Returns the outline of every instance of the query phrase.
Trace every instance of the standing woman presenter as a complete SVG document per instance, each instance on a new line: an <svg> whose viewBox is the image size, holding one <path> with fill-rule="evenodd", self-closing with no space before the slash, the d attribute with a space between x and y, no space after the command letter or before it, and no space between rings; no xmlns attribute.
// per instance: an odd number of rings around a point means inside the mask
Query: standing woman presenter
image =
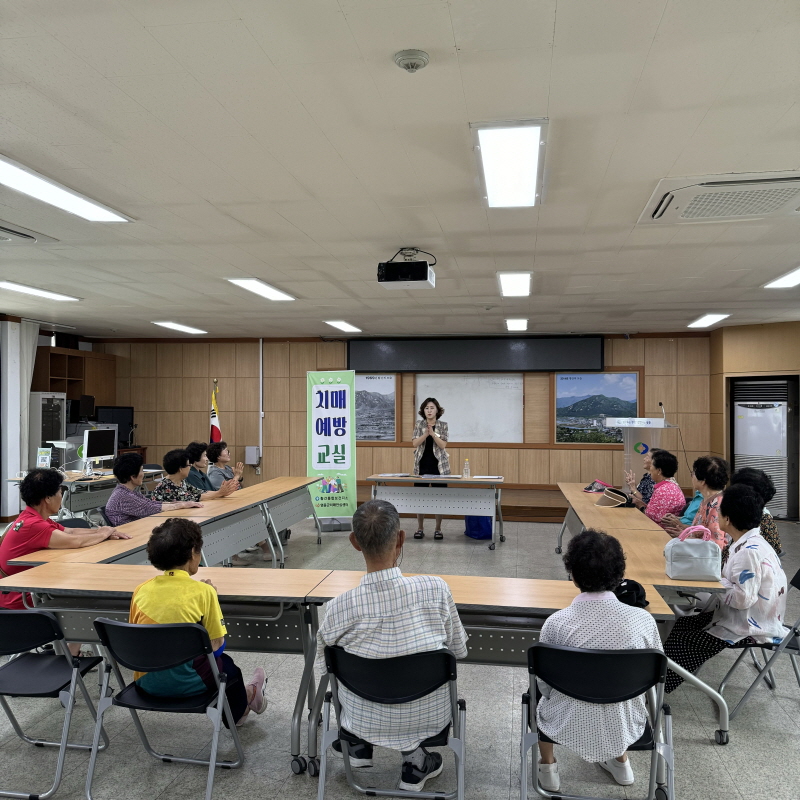
<svg viewBox="0 0 800 800"><path fill-rule="evenodd" d="M415 449L414 475L451 475L448 453L446 449L449 436L447 423L440 420L445 411L435 398L427 398L422 403L419 409L420 420L416 421L412 442ZM417 515L418 529L414 535L415 540L424 538L424 515ZM435 524L434 539L443 539L441 529L442 515L435 515ZM445 487L445 483L415 483L415 486L428 487Z"/></svg>

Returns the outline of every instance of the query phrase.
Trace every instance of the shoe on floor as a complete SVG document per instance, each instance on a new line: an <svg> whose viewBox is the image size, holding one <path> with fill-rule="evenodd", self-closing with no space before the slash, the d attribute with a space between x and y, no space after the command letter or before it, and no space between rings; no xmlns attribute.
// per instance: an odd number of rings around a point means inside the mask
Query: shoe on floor
<svg viewBox="0 0 800 800"><path fill-rule="evenodd" d="M558 792L560 789L560 779L557 763L547 764L540 762L538 764L538 777L540 786L547 791L552 792Z"/></svg>
<svg viewBox="0 0 800 800"><path fill-rule="evenodd" d="M267 678L262 667L258 667L254 672L252 677L246 686L253 686L255 690L253 696L252 700L248 702L248 707L257 714L262 714L267 708L268 703L266 693Z"/></svg>
<svg viewBox="0 0 800 800"><path fill-rule="evenodd" d="M414 538L416 539L420 539L424 538L425 535L424 530L417 530L414 534Z"/></svg>
<svg viewBox="0 0 800 800"><path fill-rule="evenodd" d="M443 534L440 530L436 530L435 532L434 530L434 539L437 540L442 540L443 538Z"/></svg>
<svg viewBox="0 0 800 800"><path fill-rule="evenodd" d="M433 778L441 774L443 767L443 759L440 753L436 752L426 752L424 764L422 768L417 767L410 761L404 761L402 765L401 779L399 783L399 788L408 791L421 791L428 779Z"/></svg>
<svg viewBox="0 0 800 800"><path fill-rule="evenodd" d="M600 766L611 774L618 785L630 785L634 783L634 776L629 758L624 762L619 762L614 757L605 761L599 762Z"/></svg>
<svg viewBox="0 0 800 800"><path fill-rule="evenodd" d="M232 556L230 560L232 566L237 567L244 567L252 565L252 561L238 554Z"/></svg>
<svg viewBox="0 0 800 800"><path fill-rule="evenodd" d="M348 744L348 748L351 768L367 768L373 766L373 749L372 745L364 743L356 745ZM331 748L338 757L343 759L343 755L341 745L341 741L338 739L333 742Z"/></svg>

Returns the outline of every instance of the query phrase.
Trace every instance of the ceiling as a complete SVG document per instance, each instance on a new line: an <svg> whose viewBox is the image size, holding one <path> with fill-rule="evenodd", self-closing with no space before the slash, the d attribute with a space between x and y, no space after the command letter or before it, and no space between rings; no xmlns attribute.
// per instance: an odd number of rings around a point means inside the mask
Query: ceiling
<svg viewBox="0 0 800 800"><path fill-rule="evenodd" d="M0 217L59 240L54 244L0 247L0 277L82 297L82 303L63 304L0 291L0 311L74 326L89 336L170 336L150 322L167 319L199 327L216 337L337 335L323 320L344 319L371 334L501 334L507 316L529 316L531 332L634 332L679 330L707 310L731 313L726 325L800 319L800 289L772 292L758 287L800 264L800 222L787 218L714 224L636 226L637 220L660 178L674 176L800 169L800 5L790 0L250 0L0 0L0 152L137 220L132 224L90 223L0 187ZM549 117L542 206L530 209L487 209L481 196L469 122ZM436 290L388 292L376 283L376 265L407 244L436 254ZM532 297L503 300L498 293L496 270L534 270ZM228 284L224 278L256 276L299 298L293 303L272 303ZM432 57L428 68L411 76L393 65L392 54L406 48L424 49Z"/></svg>

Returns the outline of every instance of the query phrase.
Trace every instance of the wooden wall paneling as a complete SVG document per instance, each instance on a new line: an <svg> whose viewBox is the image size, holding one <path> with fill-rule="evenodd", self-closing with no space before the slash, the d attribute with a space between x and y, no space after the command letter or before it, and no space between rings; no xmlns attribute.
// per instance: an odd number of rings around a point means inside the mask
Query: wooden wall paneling
<svg viewBox="0 0 800 800"><path fill-rule="evenodd" d="M255 467L249 465L245 465L243 476L244 480L243 484L245 487L257 484L263 482L264 478L263 473L263 467L260 474L256 475ZM240 462L244 463L245 457L245 446L237 446L230 450L234 464Z"/></svg>
<svg viewBox="0 0 800 800"><path fill-rule="evenodd" d="M157 439L156 444L161 445L169 445L184 446L175 443L181 443L183 434L182 427L182 416L181 412L157 412Z"/></svg>
<svg viewBox="0 0 800 800"><path fill-rule="evenodd" d="M290 435L290 446L306 446L307 442L307 411L289 411Z"/></svg>
<svg viewBox="0 0 800 800"><path fill-rule="evenodd" d="M259 442L259 424L260 420L257 412L247 412L237 411L236 413L228 416L235 418L236 425L234 442L238 446L257 446ZM226 435L224 425L222 430L224 439Z"/></svg>
<svg viewBox="0 0 800 800"><path fill-rule="evenodd" d="M644 413L658 415L662 413L657 403L662 402L669 415L677 411L677 389L675 376L653 376L647 375L644 380L644 394L645 402Z"/></svg>
<svg viewBox="0 0 800 800"><path fill-rule="evenodd" d="M289 398L289 378L273 377L264 379L263 407L265 412L284 412L289 411L290 407Z"/></svg>
<svg viewBox="0 0 800 800"><path fill-rule="evenodd" d="M524 373L524 443L547 443L551 442L552 429L550 417L550 375L546 373Z"/></svg>
<svg viewBox="0 0 800 800"><path fill-rule="evenodd" d="M289 473L283 473L284 475L301 477L307 475L306 447L293 447L288 448L290 449L290 456Z"/></svg>
<svg viewBox="0 0 800 800"><path fill-rule="evenodd" d="M409 457L404 448L390 447L373 447L373 469L375 474L385 473L412 472L413 460Z"/></svg>
<svg viewBox="0 0 800 800"><path fill-rule="evenodd" d="M472 475L501 474L489 472L489 450L486 448L470 448L460 447L459 450L459 460L458 464L451 462L451 472L458 474L463 471L463 461L468 458L470 462L470 471ZM413 463L413 450L411 450Z"/></svg>
<svg viewBox="0 0 800 800"><path fill-rule="evenodd" d="M207 343L184 343L182 346L182 357L183 361L182 368L184 377L205 377L209 375L210 357L210 345Z"/></svg>
<svg viewBox="0 0 800 800"><path fill-rule="evenodd" d="M122 406L131 406L130 388L131 378L123 378L117 377L116 382L116 392L115 394L116 400L115 404Z"/></svg>
<svg viewBox="0 0 800 800"><path fill-rule="evenodd" d="M181 384L183 399L182 410L187 411L205 411L210 414L211 402L211 392L214 384L210 378L182 378ZM235 394L230 380L223 383L217 397L220 412L233 410L235 406Z"/></svg>
<svg viewBox="0 0 800 800"><path fill-rule="evenodd" d="M713 413L709 415L709 448L711 452L723 454L727 454L727 434L725 426L725 415L721 413Z"/></svg>
<svg viewBox="0 0 800 800"><path fill-rule="evenodd" d="M612 465L612 478L610 482L615 486L621 487L625 484L624 467L624 451L611 451Z"/></svg>
<svg viewBox="0 0 800 800"><path fill-rule="evenodd" d="M312 342L290 342L290 377L299 378L306 378L306 372L317 370L316 359L316 343Z"/></svg>
<svg viewBox="0 0 800 800"><path fill-rule="evenodd" d="M158 378L155 380L156 388L156 410L160 412L165 411L183 411L183 395L182 380L174 378Z"/></svg>
<svg viewBox="0 0 800 800"><path fill-rule="evenodd" d="M660 434L659 447L670 451L676 454L680 444L680 438L676 429L662 429ZM673 413L668 415L668 420L671 424L678 425L677 415Z"/></svg>
<svg viewBox="0 0 800 800"><path fill-rule="evenodd" d="M129 378L131 375L131 343L106 343L104 346L104 353L115 355L117 358L117 363L116 374L117 378Z"/></svg>
<svg viewBox="0 0 800 800"><path fill-rule="evenodd" d="M235 411L259 412L259 379L256 377L237 378L235 384L236 399L235 406Z"/></svg>
<svg viewBox="0 0 800 800"><path fill-rule="evenodd" d="M296 412L307 411L308 384L307 377L293 378L288 379L289 385L289 409Z"/></svg>
<svg viewBox="0 0 800 800"><path fill-rule="evenodd" d="M181 440L184 446L193 441L207 441L210 433L210 416L208 412L188 412L184 411L182 414L182 433ZM229 435L227 429L223 429L223 438Z"/></svg>
<svg viewBox="0 0 800 800"><path fill-rule="evenodd" d="M135 444L138 446L149 446L158 444L157 423L158 413L154 411L140 411L137 409L135 413L135 422L137 426L135 433ZM148 451L148 460L150 460L150 454Z"/></svg>
<svg viewBox="0 0 800 800"><path fill-rule="evenodd" d="M151 377L156 377L157 373L157 348L156 344L132 343L130 346L130 378Z"/></svg>
<svg viewBox="0 0 800 800"><path fill-rule="evenodd" d="M316 344L316 370L341 370L346 369L346 343L342 341L335 341L333 342L320 342Z"/></svg>
<svg viewBox="0 0 800 800"><path fill-rule="evenodd" d="M709 451L687 451L684 459L684 454L680 453L676 454L678 458L678 472L675 476L681 488L683 488L687 496L691 497L693 493L691 477L691 467L695 460L701 456L709 455Z"/></svg>
<svg viewBox="0 0 800 800"><path fill-rule="evenodd" d="M159 343L156 345L157 355L157 377L182 377L183 373L183 359L182 344L178 343Z"/></svg>
<svg viewBox="0 0 800 800"><path fill-rule="evenodd" d="M463 471L463 467L464 459L461 448L452 447L448 447L447 450L451 468L451 473L458 474ZM412 451L412 467L413 465L413 449ZM412 471L411 469L403 471ZM476 473L480 475L485 473Z"/></svg>
<svg viewBox="0 0 800 800"><path fill-rule="evenodd" d="M554 484L561 482L581 482L581 451L569 449L550 450L550 479L549 483Z"/></svg>
<svg viewBox="0 0 800 800"><path fill-rule="evenodd" d="M234 378L236 375L236 343L209 343L209 376L212 380L215 378Z"/></svg>
<svg viewBox="0 0 800 800"><path fill-rule="evenodd" d="M710 337L699 337L697 338L681 338L677 340L677 375L708 375L710 371Z"/></svg>
<svg viewBox="0 0 800 800"><path fill-rule="evenodd" d="M117 405L116 390L116 359L84 358L84 393L95 397L95 405Z"/></svg>
<svg viewBox="0 0 800 800"><path fill-rule="evenodd" d="M415 376L411 373L402 373L397 380L401 383L402 391L401 428L397 435L397 441L411 441L414 426L417 418L417 413L415 403Z"/></svg>
<svg viewBox="0 0 800 800"><path fill-rule="evenodd" d="M677 391L677 404L675 408L678 412L701 413L707 414L710 410L710 380L708 374L704 375L681 375L676 377Z"/></svg>
<svg viewBox="0 0 800 800"><path fill-rule="evenodd" d="M264 343L263 348L263 371L264 377L289 377L289 342L282 342L280 343Z"/></svg>
<svg viewBox="0 0 800 800"><path fill-rule="evenodd" d="M718 369L716 364L713 372L740 373L752 373L781 371L787 373L797 373L800 369L800 322L787 322L760 325L727 327L723 329L722 367Z"/></svg>
<svg viewBox="0 0 800 800"><path fill-rule="evenodd" d="M519 483L519 449L495 449L493 448L489 450L489 473L483 473L473 472L471 466L471 474L479 475L484 474L499 475L504 477L505 482L514 484ZM453 469L453 472L460 472L460 470Z"/></svg>
<svg viewBox="0 0 800 800"><path fill-rule="evenodd" d="M239 414L235 412L231 412L220 416L221 430L222 440L226 442L230 447L234 447L244 444L238 434L238 426ZM207 417L200 442L209 440L210 434L210 419ZM253 441L246 442L248 444L258 444L257 438Z"/></svg>
<svg viewBox="0 0 800 800"><path fill-rule="evenodd" d="M613 366L613 339L604 339L604 367Z"/></svg>
<svg viewBox="0 0 800 800"><path fill-rule="evenodd" d="M262 454L262 472L264 480L269 480L277 477L291 475L291 470L290 447L264 447Z"/></svg>
<svg viewBox="0 0 800 800"><path fill-rule="evenodd" d="M645 372L646 376L655 375L675 375L677 370L677 345L675 339L648 338L644 340L645 346Z"/></svg>
<svg viewBox="0 0 800 800"><path fill-rule="evenodd" d="M641 339L613 339L612 358L612 362L604 366L624 367L645 366L645 340Z"/></svg>
<svg viewBox="0 0 800 800"><path fill-rule="evenodd" d="M238 389L239 379L227 377L218 379L217 405L221 416L228 412L240 410L238 406L239 397L239 393ZM204 406L210 413L211 403L211 395L214 385L211 377L205 379L204 400ZM256 409L258 406L258 399L256 393ZM255 378L256 392L258 380Z"/></svg>
<svg viewBox="0 0 800 800"><path fill-rule="evenodd" d="M259 344L256 342L240 342L235 344L236 352L236 378L259 378Z"/></svg>
<svg viewBox="0 0 800 800"><path fill-rule="evenodd" d="M710 444L709 427L709 415L696 413L681 413L675 415L675 421L679 425L687 451L701 451L705 453L709 451Z"/></svg>
<svg viewBox="0 0 800 800"><path fill-rule="evenodd" d="M131 404L135 409L135 413L147 411L157 411L157 378L130 378L130 396Z"/></svg>
<svg viewBox="0 0 800 800"><path fill-rule="evenodd" d="M710 333L709 341L710 343L710 363L709 370L711 374L720 373L724 372L723 359L724 336L725 328L718 328Z"/></svg>
<svg viewBox="0 0 800 800"><path fill-rule="evenodd" d="M147 463L162 465L164 455L172 449L178 449L181 445L160 445L155 444L147 446Z"/></svg>
<svg viewBox="0 0 800 800"><path fill-rule="evenodd" d="M357 447L356 470L357 480L365 480L374 473L373 466L373 450L376 448L368 447Z"/></svg>
<svg viewBox="0 0 800 800"><path fill-rule="evenodd" d="M726 409L726 380L724 375L720 374L713 374L710 376L709 395L709 409L710 413L724 413Z"/></svg>
<svg viewBox="0 0 800 800"><path fill-rule="evenodd" d="M281 411L283 412L265 412L264 421L264 446L290 446L290 415L292 412Z"/></svg>
<svg viewBox="0 0 800 800"><path fill-rule="evenodd" d="M519 449L519 483L524 484L534 484L545 485L550 483L550 451L546 449Z"/></svg>
<svg viewBox="0 0 800 800"><path fill-rule="evenodd" d="M582 450L580 453L580 466L581 482L588 484L593 480L598 479L608 483L613 483L612 453L615 451L603 450Z"/></svg>

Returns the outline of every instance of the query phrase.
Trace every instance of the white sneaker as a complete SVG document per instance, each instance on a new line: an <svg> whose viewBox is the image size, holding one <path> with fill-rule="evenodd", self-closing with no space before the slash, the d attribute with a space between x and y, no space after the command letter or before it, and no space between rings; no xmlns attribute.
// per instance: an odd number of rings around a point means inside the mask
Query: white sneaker
<svg viewBox="0 0 800 800"><path fill-rule="evenodd" d="M612 775L617 784L624 786L634 784L634 776L629 758L624 762L617 761L615 757L605 761L599 762L600 766Z"/></svg>
<svg viewBox="0 0 800 800"><path fill-rule="evenodd" d="M560 789L560 779L557 762L549 764L538 762L538 777L540 786L548 792L558 792Z"/></svg>

